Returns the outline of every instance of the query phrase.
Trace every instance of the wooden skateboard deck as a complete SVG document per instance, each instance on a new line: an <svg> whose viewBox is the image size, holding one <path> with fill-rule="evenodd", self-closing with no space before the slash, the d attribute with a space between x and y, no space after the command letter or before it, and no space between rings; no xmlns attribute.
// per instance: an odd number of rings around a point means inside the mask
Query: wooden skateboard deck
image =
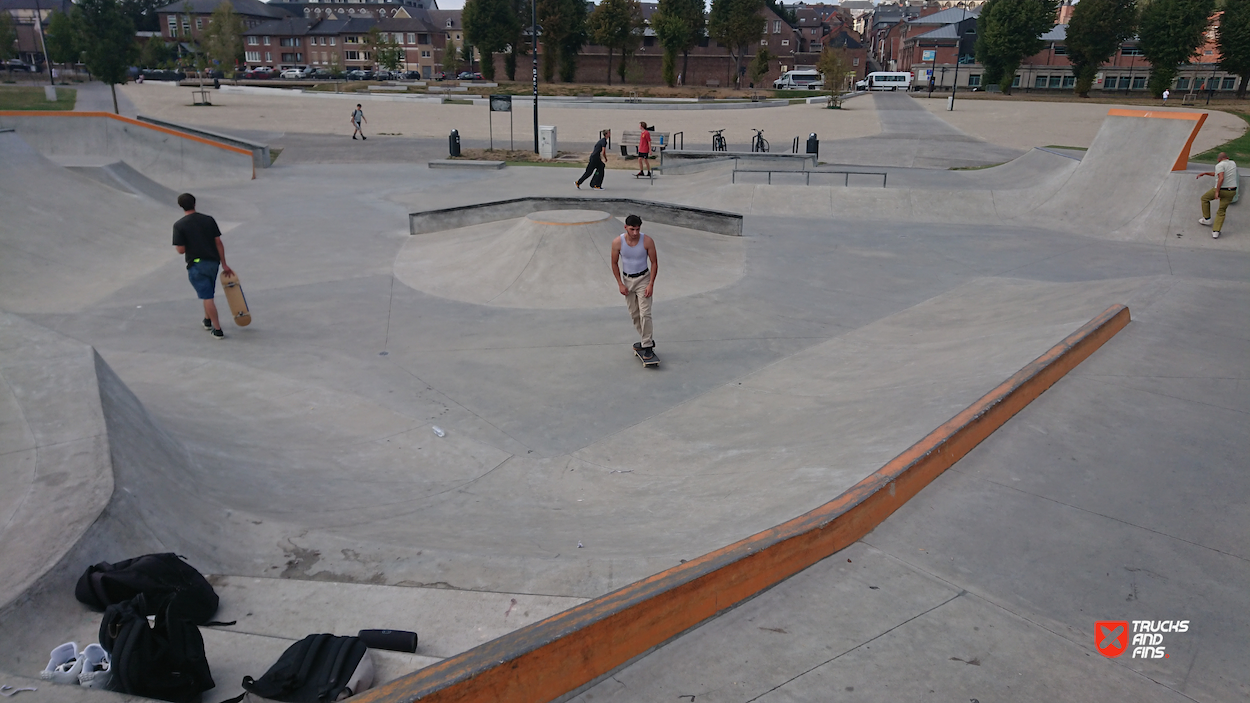
<svg viewBox="0 0 1250 703"><path fill-rule="evenodd" d="M223 290L229 306L234 323L239 326L248 326L251 321L251 315L237 275L223 273L220 278Z"/></svg>
<svg viewBox="0 0 1250 703"><path fill-rule="evenodd" d="M635 346L634 349L636 355L645 368L652 367L658 367L660 360L658 356L653 353L651 360L647 360L642 357L640 346Z"/></svg>

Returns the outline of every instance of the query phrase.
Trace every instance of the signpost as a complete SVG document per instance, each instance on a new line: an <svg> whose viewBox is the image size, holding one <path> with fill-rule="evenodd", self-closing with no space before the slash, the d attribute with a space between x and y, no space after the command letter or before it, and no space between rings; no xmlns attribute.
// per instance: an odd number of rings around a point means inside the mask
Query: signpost
<svg viewBox="0 0 1250 703"><path fill-rule="evenodd" d="M539 154L539 128L538 105L538 50L537 41L538 31L536 5L538 0L531 0L532 18L531 43L532 63L533 109L533 135L534 153Z"/></svg>
<svg viewBox="0 0 1250 703"><path fill-rule="evenodd" d="M489 119L490 127L490 142L492 152L493 150L493 113L497 111L509 113L510 123L510 149L514 149L513 136L512 103L512 95L491 95L489 99L489 105L490 115Z"/></svg>

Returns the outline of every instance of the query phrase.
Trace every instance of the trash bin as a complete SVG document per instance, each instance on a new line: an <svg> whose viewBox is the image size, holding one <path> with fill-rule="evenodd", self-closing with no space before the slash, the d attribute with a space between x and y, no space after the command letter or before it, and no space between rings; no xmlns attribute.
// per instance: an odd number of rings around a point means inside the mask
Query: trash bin
<svg viewBox="0 0 1250 703"><path fill-rule="evenodd" d="M811 133L807 139L806 146L806 153L811 154L817 154L818 156L819 141L816 133Z"/></svg>
<svg viewBox="0 0 1250 703"><path fill-rule="evenodd" d="M449 153L450 157L457 157L461 156L460 137L458 131L454 129L450 131L449 140Z"/></svg>

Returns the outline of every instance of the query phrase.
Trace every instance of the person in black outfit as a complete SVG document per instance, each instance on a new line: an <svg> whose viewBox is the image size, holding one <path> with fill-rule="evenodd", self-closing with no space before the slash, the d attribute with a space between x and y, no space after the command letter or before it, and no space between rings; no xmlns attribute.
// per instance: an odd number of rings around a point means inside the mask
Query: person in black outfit
<svg viewBox="0 0 1250 703"><path fill-rule="evenodd" d="M215 339L224 338L214 300L216 287L216 279L219 265L223 274L233 274L232 270L226 263L223 245L220 238L221 234L215 219L210 216L195 212L196 198L187 192L177 197L178 204L184 211L184 216L173 225L173 243L178 253L184 255L189 279L198 296L202 300L205 317L202 323Z"/></svg>
<svg viewBox="0 0 1250 703"><path fill-rule="evenodd" d="M587 167L584 173L576 182L576 186L580 189L581 184L589 177L591 189L602 189L606 166L607 146L611 133L610 129L601 131L601 137L595 144Z"/></svg>

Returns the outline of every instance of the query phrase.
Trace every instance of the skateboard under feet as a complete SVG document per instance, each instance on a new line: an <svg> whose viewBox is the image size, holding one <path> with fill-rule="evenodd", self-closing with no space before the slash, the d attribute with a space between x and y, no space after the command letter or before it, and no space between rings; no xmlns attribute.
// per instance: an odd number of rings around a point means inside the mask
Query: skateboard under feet
<svg viewBox="0 0 1250 703"><path fill-rule="evenodd" d="M220 278L224 293L228 303L234 323L239 326L248 326L252 319L237 274L223 274Z"/></svg>
<svg viewBox="0 0 1250 703"><path fill-rule="evenodd" d="M650 359L645 359L642 355L642 349L640 341L639 343L634 343L633 347L635 354L645 368L652 367L658 367L660 360L658 356L654 352L654 347L652 347L652 355Z"/></svg>

